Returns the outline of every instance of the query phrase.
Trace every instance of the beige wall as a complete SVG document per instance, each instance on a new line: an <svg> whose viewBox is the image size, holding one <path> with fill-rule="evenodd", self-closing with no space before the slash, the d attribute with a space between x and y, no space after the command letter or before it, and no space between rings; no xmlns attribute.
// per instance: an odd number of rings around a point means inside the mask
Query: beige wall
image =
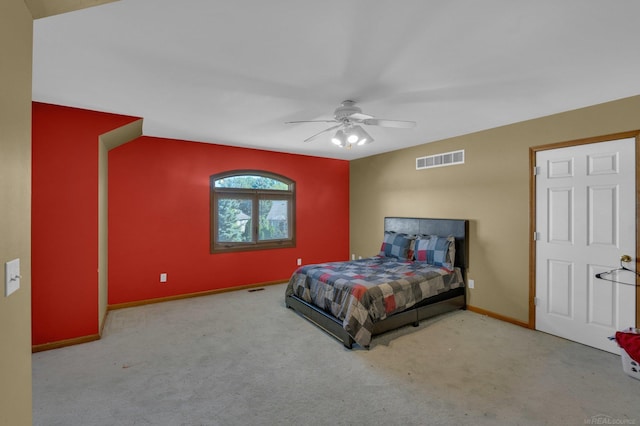
<svg viewBox="0 0 640 426"><path fill-rule="evenodd" d="M54 0L56 1L48 0L24 0L31 11L34 19L36 19L73 11L112 2L118 0Z"/></svg>
<svg viewBox="0 0 640 426"><path fill-rule="evenodd" d="M99 314L98 321L100 334L102 334L108 306L108 152L117 147L142 135L142 128L143 120L141 119L104 134L99 137L99 160L98 213L98 230L99 228L98 249L98 283L99 289L98 296Z"/></svg>
<svg viewBox="0 0 640 426"><path fill-rule="evenodd" d="M0 425L31 425L32 400L31 395L31 275L31 240L30 236L31 220L31 75L32 57L32 17L23 0L1 0L0 6L0 256ZM15 258L20 259L22 277L20 290L5 298L4 263Z"/></svg>
<svg viewBox="0 0 640 426"><path fill-rule="evenodd" d="M451 218L470 219L470 265L467 276L475 281L475 289L468 290L468 304L525 323L529 320L529 147L640 129L640 95L630 98L485 131L357 160L351 162L351 201L350 205L351 253L362 256L376 255L382 239L383 217L388 216ZM465 149L465 164L419 171L415 170L415 157Z"/></svg>

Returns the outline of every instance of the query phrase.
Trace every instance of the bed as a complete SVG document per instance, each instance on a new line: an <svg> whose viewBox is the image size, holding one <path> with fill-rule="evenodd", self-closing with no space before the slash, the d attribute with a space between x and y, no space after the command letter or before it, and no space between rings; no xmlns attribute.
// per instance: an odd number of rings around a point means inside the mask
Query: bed
<svg viewBox="0 0 640 426"><path fill-rule="evenodd" d="M417 326L421 320L458 309L464 309L466 305L465 291L466 271L468 264L468 220L391 217L385 217L384 230L380 253L373 257L343 262L330 262L299 267L292 275L286 288L285 299L286 307L295 311L335 337L347 348L351 349L355 343L368 350L373 336L410 324Z"/></svg>

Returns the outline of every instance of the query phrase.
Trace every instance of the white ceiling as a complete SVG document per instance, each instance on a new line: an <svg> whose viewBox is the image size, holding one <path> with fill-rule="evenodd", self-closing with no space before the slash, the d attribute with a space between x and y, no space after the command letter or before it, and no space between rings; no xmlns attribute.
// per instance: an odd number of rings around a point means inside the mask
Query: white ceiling
<svg viewBox="0 0 640 426"><path fill-rule="evenodd" d="M37 101L144 117L144 135L223 144L350 160L617 99L640 94L640 0L564 0L376 0L124 0L34 21L33 98ZM375 140L374 144L343 150L330 143L330 132L306 144L302 140L328 127L329 123L283 124L292 120L331 119L333 110L345 99L355 100L365 113L381 118L417 121L416 129L365 127Z"/></svg>

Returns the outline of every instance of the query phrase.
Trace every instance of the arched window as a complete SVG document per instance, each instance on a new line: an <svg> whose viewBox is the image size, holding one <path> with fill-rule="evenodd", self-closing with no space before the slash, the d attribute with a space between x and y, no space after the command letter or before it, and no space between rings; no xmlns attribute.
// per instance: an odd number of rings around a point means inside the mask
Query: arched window
<svg viewBox="0 0 640 426"><path fill-rule="evenodd" d="M236 170L210 176L211 210L211 253L295 247L295 182L283 176L268 172L256 170Z"/></svg>

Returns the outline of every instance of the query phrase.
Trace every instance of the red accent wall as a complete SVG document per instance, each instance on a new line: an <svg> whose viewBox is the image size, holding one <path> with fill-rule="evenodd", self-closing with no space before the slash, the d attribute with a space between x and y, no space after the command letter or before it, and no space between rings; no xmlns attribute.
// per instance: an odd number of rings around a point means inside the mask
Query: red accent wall
<svg viewBox="0 0 640 426"><path fill-rule="evenodd" d="M115 304L287 279L296 267L296 258L302 258L304 264L335 260L347 260L349 255L349 165L347 161L143 136L109 152L109 304ZM297 244L296 248L217 254L210 254L209 189L209 175L236 169L260 169L283 175L296 182ZM159 283L160 272L169 274L167 283Z"/></svg>
<svg viewBox="0 0 640 426"><path fill-rule="evenodd" d="M287 279L295 268L297 258L302 258L304 263L347 259L349 247L349 163L345 161L158 138L142 137L109 152L109 303L114 304ZM100 135L134 121L139 118L33 102L32 259L32 343L36 345L98 334L98 139ZM209 175L232 169L262 169L284 175L297 182L297 244L296 248L221 254L209 254ZM168 283L159 283L159 273L168 273Z"/></svg>
<svg viewBox="0 0 640 426"><path fill-rule="evenodd" d="M97 334L98 332L98 136L134 121L138 118L33 102L32 131L32 328L34 345Z"/></svg>

